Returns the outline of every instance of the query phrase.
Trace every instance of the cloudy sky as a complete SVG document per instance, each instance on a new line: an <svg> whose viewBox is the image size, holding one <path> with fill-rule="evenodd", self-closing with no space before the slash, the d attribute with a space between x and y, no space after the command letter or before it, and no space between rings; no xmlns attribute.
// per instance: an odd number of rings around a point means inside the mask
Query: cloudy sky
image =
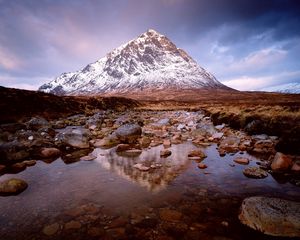
<svg viewBox="0 0 300 240"><path fill-rule="evenodd" d="M49 0L0 0L0 85L4 86L28 89L37 89L40 85L53 79L64 72L75 71L100 58L113 49L126 42L136 37L150 28L154 29L170 38L177 46L184 49L203 67L215 75L218 80L230 86L240 90L255 90L291 82L300 82L300 3L296 0L163 0Z"/></svg>

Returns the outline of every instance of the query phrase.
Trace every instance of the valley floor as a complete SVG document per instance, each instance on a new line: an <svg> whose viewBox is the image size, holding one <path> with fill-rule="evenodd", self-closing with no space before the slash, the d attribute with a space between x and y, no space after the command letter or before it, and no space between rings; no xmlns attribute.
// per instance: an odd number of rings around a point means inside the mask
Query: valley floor
<svg viewBox="0 0 300 240"><path fill-rule="evenodd" d="M207 97L201 101L164 101L128 100L124 98L83 98L75 97L61 98L46 94L30 92L5 91L0 107L6 111L7 116L1 116L0 133L0 239L200 239L277 239L276 236L300 237L300 172L299 133L300 101L297 95L255 95L246 93L244 97L229 96L209 101ZM17 112L21 100L31 102L32 96L47 106L36 105L30 112ZM52 103L56 106L53 113ZM13 110L8 106L17 106Z"/></svg>

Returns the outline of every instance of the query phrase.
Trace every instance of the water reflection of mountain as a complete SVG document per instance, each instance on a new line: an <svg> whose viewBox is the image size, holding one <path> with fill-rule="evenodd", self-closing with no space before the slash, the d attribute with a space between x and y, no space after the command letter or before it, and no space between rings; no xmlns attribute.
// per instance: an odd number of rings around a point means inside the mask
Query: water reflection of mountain
<svg viewBox="0 0 300 240"><path fill-rule="evenodd" d="M194 148L191 144L182 144L171 147L172 155L167 158L160 158L160 150L164 147L160 146L144 150L138 157L130 157L120 156L116 154L115 149L110 149L106 150L102 149L94 149L93 155L97 156L96 161L101 164L104 168L113 172L131 181L137 182L140 186L145 187L150 191L159 191L163 189L182 172L188 167L189 163L187 156L188 151ZM160 167L146 171L141 171L133 167L136 163L141 163L146 166L150 167L152 165L159 165Z"/></svg>

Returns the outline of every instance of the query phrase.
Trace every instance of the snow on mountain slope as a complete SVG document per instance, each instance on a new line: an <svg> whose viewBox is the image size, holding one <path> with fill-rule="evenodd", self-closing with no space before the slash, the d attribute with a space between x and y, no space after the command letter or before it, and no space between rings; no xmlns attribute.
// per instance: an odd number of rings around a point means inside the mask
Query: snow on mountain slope
<svg viewBox="0 0 300 240"><path fill-rule="evenodd" d="M300 94L300 83L286 83L288 84L284 84L270 87L262 89L263 91L272 92L290 93Z"/></svg>
<svg viewBox="0 0 300 240"><path fill-rule="evenodd" d="M188 89L214 88L221 89L230 89L217 81L215 77L201 67L185 52L181 49L177 48L168 38L160 34L154 30L150 29L139 37L115 49L104 57L78 71L70 73L64 73L60 76L49 83L42 85L38 90L59 95L82 95L102 93L119 93L141 91L147 89L162 89L167 88Z"/></svg>

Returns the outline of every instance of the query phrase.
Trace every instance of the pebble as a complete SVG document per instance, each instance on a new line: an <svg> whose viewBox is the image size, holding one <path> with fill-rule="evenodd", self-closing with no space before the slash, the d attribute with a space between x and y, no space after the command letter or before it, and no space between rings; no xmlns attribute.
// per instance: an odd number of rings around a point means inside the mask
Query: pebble
<svg viewBox="0 0 300 240"><path fill-rule="evenodd" d="M84 156L80 158L80 160L85 161L91 161L97 158L95 156L87 155L88 156Z"/></svg>
<svg viewBox="0 0 300 240"><path fill-rule="evenodd" d="M239 157L235 159L234 158L234 162L239 163L237 164L248 165L249 163L249 159L240 157Z"/></svg>
<svg viewBox="0 0 300 240"><path fill-rule="evenodd" d="M198 168L202 169L206 169L207 167L207 165L202 163L199 163L198 166Z"/></svg>
<svg viewBox="0 0 300 240"><path fill-rule="evenodd" d="M69 222L65 224L64 228L67 230L72 229L77 229L81 228L81 223L77 221L72 220L72 221Z"/></svg>
<svg viewBox="0 0 300 240"><path fill-rule="evenodd" d="M171 155L172 153L170 150L166 149L162 150L160 152L160 157L167 157Z"/></svg>
<svg viewBox="0 0 300 240"><path fill-rule="evenodd" d="M43 229L43 233L48 236L51 236L55 234L59 229L60 225L57 223L53 223L53 224L45 226Z"/></svg>

